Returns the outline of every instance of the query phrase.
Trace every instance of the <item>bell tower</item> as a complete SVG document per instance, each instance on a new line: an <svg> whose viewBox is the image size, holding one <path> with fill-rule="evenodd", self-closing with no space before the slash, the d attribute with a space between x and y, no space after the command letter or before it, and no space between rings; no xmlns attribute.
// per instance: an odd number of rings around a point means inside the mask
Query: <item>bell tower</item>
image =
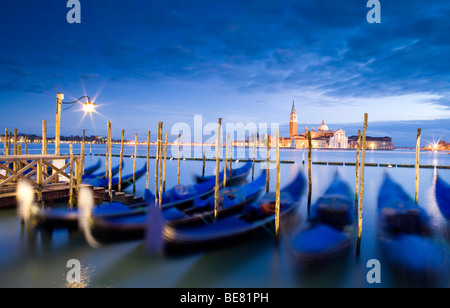
<svg viewBox="0 0 450 308"><path fill-rule="evenodd" d="M295 108L294 101L293 102L292 107L290 115L290 138L291 138L296 135L297 135L297 117Z"/></svg>

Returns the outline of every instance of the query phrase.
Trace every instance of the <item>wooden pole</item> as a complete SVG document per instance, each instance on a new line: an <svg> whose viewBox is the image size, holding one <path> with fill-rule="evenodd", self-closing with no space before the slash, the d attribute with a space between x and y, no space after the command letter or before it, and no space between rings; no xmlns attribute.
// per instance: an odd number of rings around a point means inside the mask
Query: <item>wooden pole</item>
<svg viewBox="0 0 450 308"><path fill-rule="evenodd" d="M8 145L8 151L7 149L8 155L9 155L11 151L11 140L13 140L12 133L13 132L9 132Z"/></svg>
<svg viewBox="0 0 450 308"><path fill-rule="evenodd" d="M206 157L206 151L204 148L203 153L203 161L202 174L202 178L204 178L205 174Z"/></svg>
<svg viewBox="0 0 450 308"><path fill-rule="evenodd" d="M8 130L9 129L5 128L5 132L4 147L4 155L9 155L8 151L7 153L8 143Z"/></svg>
<svg viewBox="0 0 450 308"><path fill-rule="evenodd" d="M42 155L47 155L47 125L46 120L43 120L42 123Z"/></svg>
<svg viewBox="0 0 450 308"><path fill-rule="evenodd" d="M215 201L214 212L214 216L215 220L217 219L219 204L219 181L220 173L219 175L220 163L220 148L219 150L220 144L220 136L221 124L222 118L219 118L218 123L217 131L216 152L216 176L215 195L214 199Z"/></svg>
<svg viewBox="0 0 450 308"><path fill-rule="evenodd" d="M14 155L17 155L18 151L18 130L16 129L14 129Z"/></svg>
<svg viewBox="0 0 450 308"><path fill-rule="evenodd" d="M159 122L158 125L157 140L156 145L156 149L155 168L155 177L154 175L155 181L155 205L158 205L159 199L159 195L158 176L159 156L159 146L160 142L159 138L161 129L161 126L162 122Z"/></svg>
<svg viewBox="0 0 450 308"><path fill-rule="evenodd" d="M233 146L231 142L230 147L230 158L229 175L229 181L231 184L232 178L232 171L233 155Z"/></svg>
<svg viewBox="0 0 450 308"><path fill-rule="evenodd" d="M159 181L160 203L160 207L162 206L162 202L163 184L163 128L161 128L160 140L160 144L159 151L160 151L159 158Z"/></svg>
<svg viewBox="0 0 450 308"><path fill-rule="evenodd" d="M111 147L111 121L108 121L107 125L108 127L108 131L107 150L107 157L108 165L107 163L108 169L107 168L108 175L108 188L110 200L111 203L113 201L112 190L112 166Z"/></svg>
<svg viewBox="0 0 450 308"><path fill-rule="evenodd" d="M367 125L368 119L368 115L366 112L364 115L364 123L362 141L362 157L361 161L360 184L360 188L358 204L358 228L357 249L356 253L358 257L360 253L361 238L363 223L363 207L364 185L364 175L365 161L366 139Z"/></svg>
<svg viewBox="0 0 450 308"><path fill-rule="evenodd" d="M81 147L81 159L80 164L81 176L84 175L85 156L85 130L83 130L83 133Z"/></svg>
<svg viewBox="0 0 450 308"><path fill-rule="evenodd" d="M125 131L126 130L122 129L121 138L120 159L119 164L119 171L118 186L118 190L120 193L121 189L121 185L122 169L123 160L124 142L124 137Z"/></svg>
<svg viewBox="0 0 450 308"><path fill-rule="evenodd" d="M308 216L309 214L309 210L311 205L312 189L312 163L311 159L312 153L312 146L313 148L312 142L311 131L308 131L308 199L307 203L308 209Z"/></svg>
<svg viewBox="0 0 450 308"><path fill-rule="evenodd" d="M69 145L70 153L70 175L69 194L69 208L72 208L73 204L73 148L72 144Z"/></svg>
<svg viewBox="0 0 450 308"><path fill-rule="evenodd" d="M359 197L359 169L360 161L359 163L360 157L360 153L359 155L361 144L361 130L358 130L358 136L356 154L356 166L355 170L356 176L356 180L355 197L355 201L357 201Z"/></svg>
<svg viewBox="0 0 450 308"><path fill-rule="evenodd" d="M56 117L55 136L55 155L58 156L60 155L60 132L61 118L62 100L64 99L64 95L59 92L57 94L57 102Z"/></svg>
<svg viewBox="0 0 450 308"><path fill-rule="evenodd" d="M22 148L20 144L18 146L18 155L21 156L22 154ZM18 165L18 169L19 171L22 167L22 164L19 160Z"/></svg>
<svg viewBox="0 0 450 308"><path fill-rule="evenodd" d="M256 151L256 143L258 142L254 142L253 153L252 168L252 182L254 179L254 169L255 165Z"/></svg>
<svg viewBox="0 0 450 308"><path fill-rule="evenodd" d="M25 138L25 155L28 155L28 135L26 135Z"/></svg>
<svg viewBox="0 0 450 308"><path fill-rule="evenodd" d="M419 163L420 149L421 129L422 128L418 128L417 133L416 152L415 172L415 203L418 204L419 202Z"/></svg>
<svg viewBox="0 0 450 308"><path fill-rule="evenodd" d="M108 128L107 137L106 148L105 165L106 166L105 173L105 177L108 177L109 169L109 158L110 140L110 133L111 133L109 128L109 124L110 122L108 120Z"/></svg>
<svg viewBox="0 0 450 308"><path fill-rule="evenodd" d="M17 141L18 130L16 129L14 129L14 155L17 156L18 154L18 139ZM17 172L19 166L17 162L14 162L14 171ZM18 182L18 179L14 180L17 182Z"/></svg>
<svg viewBox="0 0 450 308"><path fill-rule="evenodd" d="M227 178L226 174L227 170L227 163L228 165L227 157L229 138L229 134L227 134L226 141L225 155L224 160L224 174L223 183L223 187L226 187L226 182Z"/></svg>
<svg viewBox="0 0 450 308"><path fill-rule="evenodd" d="M167 132L165 136L164 152L164 156L163 173L163 192L165 192L166 180L166 170L167 152L168 134Z"/></svg>
<svg viewBox="0 0 450 308"><path fill-rule="evenodd" d="M303 155L302 160L303 166L305 163L305 144L302 145L303 151Z"/></svg>
<svg viewBox="0 0 450 308"><path fill-rule="evenodd" d="M180 160L181 144L181 134L179 134L178 137L178 163L177 180L177 185L180 185Z"/></svg>
<svg viewBox="0 0 450 308"><path fill-rule="evenodd" d="M280 160L279 131L276 131L276 164L277 168L276 185L276 196L275 217L275 225L276 241L278 241L279 235L280 204Z"/></svg>
<svg viewBox="0 0 450 308"><path fill-rule="evenodd" d="M81 168L81 156L80 159L75 159L74 164L75 162L75 167L74 171L75 175L75 192L78 193L79 189L80 180Z"/></svg>
<svg viewBox="0 0 450 308"><path fill-rule="evenodd" d="M269 192L270 180L270 176L269 172L270 166L270 136L271 135L267 134L267 149L266 166L266 192Z"/></svg>
<svg viewBox="0 0 450 308"><path fill-rule="evenodd" d="M164 159L163 176L163 192L167 191L166 190L166 173L167 155L167 140L169 137L169 133L166 133L166 138L164 142Z"/></svg>
<svg viewBox="0 0 450 308"><path fill-rule="evenodd" d="M150 142L151 133L152 132L148 131L147 142L147 153L146 160L147 164L146 179L146 188L148 191L149 187L149 160Z"/></svg>
<svg viewBox="0 0 450 308"><path fill-rule="evenodd" d="M135 149L134 153L133 168L133 194L135 194L136 188L136 169L137 151L137 145L138 141L137 140L138 135L136 132L135 137L135 142L134 140Z"/></svg>

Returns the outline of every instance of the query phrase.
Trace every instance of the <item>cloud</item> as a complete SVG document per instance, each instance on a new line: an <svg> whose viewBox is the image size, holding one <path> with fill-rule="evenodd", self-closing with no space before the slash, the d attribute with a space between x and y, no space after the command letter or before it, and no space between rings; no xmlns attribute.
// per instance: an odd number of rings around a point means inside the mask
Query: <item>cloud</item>
<svg viewBox="0 0 450 308"><path fill-rule="evenodd" d="M191 108L211 112L222 109L205 101L202 92L209 92L208 99L231 93L229 97L242 96L238 103L229 102L231 108L238 108L242 116L254 116L255 111L252 103L245 104L245 99L262 101L268 108L261 108L262 117L273 116L274 111L286 97L287 106L292 99L306 107L324 111L313 115L318 117L330 115L330 121L335 122L357 116L368 110L375 119L403 120L408 117L416 120L449 117L450 45L450 3L436 0L382 2L382 24L368 24L366 20L366 1L354 0L341 1L327 0L280 1L276 0L184 1L185 0L115 2L100 0L83 4L81 25L69 25L64 21L66 9L49 2L42 6L33 4L35 16L46 16L45 20L28 19L30 13L23 12L19 5L7 2L7 12L1 12L0 36L5 43L0 51L0 91L5 92L21 92L44 93L62 88L75 92L80 86L80 81L93 88L107 83L113 88L127 89L116 95L130 95L130 92L162 91L172 86L175 80L185 85L177 91L187 94L191 84L198 85L191 92ZM134 98L136 104L146 104L146 97ZM198 102L193 102L193 95L198 95ZM49 18L60 15L61 19Z"/></svg>

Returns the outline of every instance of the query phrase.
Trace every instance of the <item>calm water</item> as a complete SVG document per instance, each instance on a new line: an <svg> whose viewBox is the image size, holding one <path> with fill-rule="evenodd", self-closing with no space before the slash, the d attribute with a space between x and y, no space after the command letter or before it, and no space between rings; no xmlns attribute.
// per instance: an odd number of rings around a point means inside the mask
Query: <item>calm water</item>
<svg viewBox="0 0 450 308"><path fill-rule="evenodd" d="M82 263L84 285L91 287L197 287L201 288L242 287L260 288L267 287L414 287L418 286L449 287L448 271L450 267L450 253L442 267L442 275L433 281L420 278L399 275L381 255L377 244L376 233L376 200L383 173L388 171L413 197L415 168L399 168L365 167L364 222L360 257L355 259L354 253L355 247L346 256L312 271L307 271L294 262L286 250L290 238L296 229L304 225L307 215L307 197L302 198L298 214L282 226L279 244L269 235L245 243L181 257L167 257L148 254L140 241L110 245L97 249L89 247L82 235L77 232L69 235L67 231L55 231L51 236L47 234L29 234L22 229L14 209L0 210L0 287L66 287L67 261L76 258ZM419 203L430 215L435 239L449 249L449 223L442 216L437 207L433 191L433 178L436 172L450 183L450 170L420 169L420 180ZM334 171L338 170L351 186L355 188L355 169L351 166L332 166L312 165L312 204L322 194L330 182ZM365 162L403 164L415 164L415 151L367 151ZM307 168L302 164L303 150L281 150L281 160L295 160L296 164L281 164L282 186L288 183L299 169L307 175ZM312 161L354 162L356 155L354 151L317 150L312 152ZM188 184L193 182L193 174L201 173L202 161L181 161L181 182ZM450 165L450 154L425 152L420 155L420 165ZM366 264L369 259L378 259L381 263L381 284L369 284L366 280L367 269ZM167 163L167 188L176 184L177 160L169 161ZM247 150L239 149L233 154L234 158L248 158L253 156L253 149ZM137 181L136 194L142 195L146 182L145 176ZM185 150L184 155L200 157L202 153L201 147L191 151ZM133 160L126 158L124 174L132 173ZM89 156L85 157L87 166L105 157ZM92 153L104 153L104 145L93 145ZM215 162L207 162L206 173L213 174L215 167ZM39 154L40 145L30 145L30 154ZM275 172L272 170L270 188L275 191ZM137 158L137 170L144 165L145 159ZM145 155L146 146L138 146L138 154ZM154 172L154 160L150 160L150 180ZM132 154L135 148L130 146L125 149L125 154ZM258 153L258 158L265 158L265 150ZM68 145L63 145L62 153L68 153ZM256 164L255 175L259 175L260 165ZM208 157L214 157L213 149L207 152ZM113 165L118 164L118 158L113 157ZM113 152L118 153L119 147L114 145ZM79 151L79 145L75 145L75 152ZM242 163L233 164L238 168ZM91 151L88 145L85 151Z"/></svg>

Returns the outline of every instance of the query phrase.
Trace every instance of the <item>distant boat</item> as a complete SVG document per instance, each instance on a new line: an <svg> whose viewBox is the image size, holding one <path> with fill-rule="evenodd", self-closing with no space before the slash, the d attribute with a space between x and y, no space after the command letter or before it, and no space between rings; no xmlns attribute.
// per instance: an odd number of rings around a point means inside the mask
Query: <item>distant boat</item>
<svg viewBox="0 0 450 308"><path fill-rule="evenodd" d="M231 175L231 184L233 185L241 183L245 181L252 167L252 163L253 162L249 161L241 167L233 169L232 168ZM199 183L213 179L217 177L214 175L205 176L203 177L199 175L198 174L195 178L196 182ZM229 170L227 170L227 181L230 181ZM223 179L223 170L219 173L219 177Z"/></svg>
<svg viewBox="0 0 450 308"><path fill-rule="evenodd" d="M133 185L133 178L137 179L136 180L136 181L140 178L146 173L147 169L147 164L145 163L143 167L135 172L134 176L133 173L128 174L121 177L121 189L123 190L132 185ZM95 187L100 187L109 188L109 179L104 177L100 178L98 178L87 181L86 182L86 183ZM118 190L119 178L117 177L113 177L111 181L112 185L112 190Z"/></svg>
<svg viewBox="0 0 450 308"><path fill-rule="evenodd" d="M84 173L84 175L90 175L96 171L101 167L101 159L98 159L97 163L93 165L88 167L89 168L85 168Z"/></svg>
<svg viewBox="0 0 450 308"><path fill-rule="evenodd" d="M90 184L90 182L95 181L93 180L103 179L107 178L108 174L108 170L100 172L94 174L94 173L87 174L85 173L82 177L82 179L83 183ZM120 170L120 162L118 165L112 168L111 167L111 172L112 176L116 175ZM124 166L124 161L122 161L122 170Z"/></svg>

